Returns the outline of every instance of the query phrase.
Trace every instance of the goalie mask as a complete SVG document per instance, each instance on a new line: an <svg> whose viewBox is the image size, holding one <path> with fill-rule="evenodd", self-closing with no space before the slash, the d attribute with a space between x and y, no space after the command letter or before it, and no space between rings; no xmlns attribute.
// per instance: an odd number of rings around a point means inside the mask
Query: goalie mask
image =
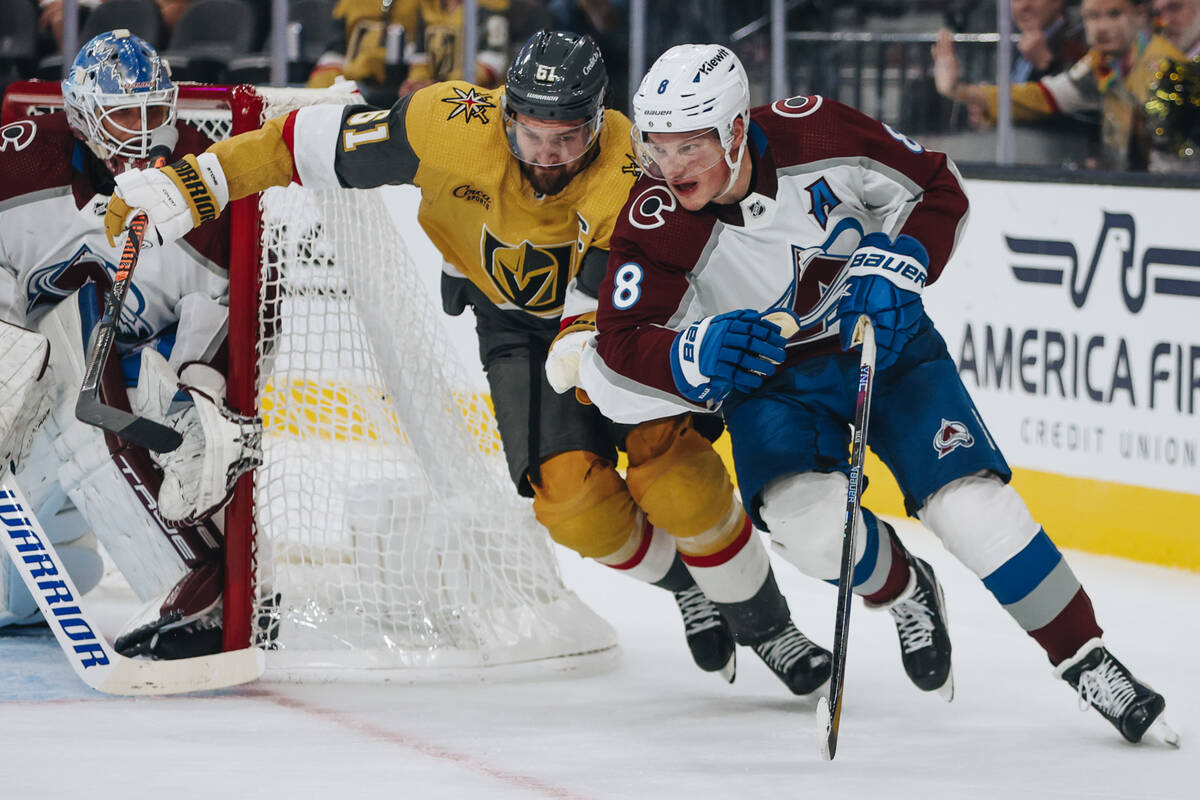
<svg viewBox="0 0 1200 800"><path fill-rule="evenodd" d="M590 36L558 31L542 30L529 39L509 67L503 103L505 129L511 153L523 163L533 167L559 167L574 162L590 152L598 138L604 117L604 98L608 83L606 69L600 50ZM577 121L576 126L564 127L561 122ZM533 121L518 120L518 114Z"/></svg>
<svg viewBox="0 0 1200 800"><path fill-rule="evenodd" d="M148 43L123 28L98 35L83 45L61 85L68 122L76 134L114 175L130 167L145 166L155 133L175 126L177 87L171 82L168 65Z"/></svg>
<svg viewBox="0 0 1200 800"><path fill-rule="evenodd" d="M733 150L735 120L740 118L748 125L750 101L748 81L744 68L735 54L725 46L686 44L668 49L653 65L643 79L633 99L633 125L631 132L635 152L645 173L660 180L683 181L696 177L724 160L731 173L723 194L736 183L747 139L744 135L735 154ZM649 133L674 134L695 132L695 136L665 145L650 142Z"/></svg>

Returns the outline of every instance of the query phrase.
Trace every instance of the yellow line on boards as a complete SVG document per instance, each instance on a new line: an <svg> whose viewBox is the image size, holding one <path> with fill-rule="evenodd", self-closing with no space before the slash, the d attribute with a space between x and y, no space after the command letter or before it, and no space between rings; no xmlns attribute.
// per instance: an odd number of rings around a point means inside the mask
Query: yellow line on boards
<svg viewBox="0 0 1200 800"><path fill-rule="evenodd" d="M1200 572L1200 495L1166 491L1014 467L1013 485L1026 501L1034 517L1059 546ZM377 441L387 428L402 437L398 421L390 412L386 398L364 391L359 387L301 380L288 381L283 387L268 382L260 402L267 427L274 433L341 441ZM905 516L902 496L887 468L869 451L865 468L869 483L863 498L866 505L879 514ZM468 426L486 453L500 451L488 394L471 392L455 399L462 414L477 423ZM733 475L729 435L724 433L714 446ZM623 453L617 468L624 470L626 463Z"/></svg>

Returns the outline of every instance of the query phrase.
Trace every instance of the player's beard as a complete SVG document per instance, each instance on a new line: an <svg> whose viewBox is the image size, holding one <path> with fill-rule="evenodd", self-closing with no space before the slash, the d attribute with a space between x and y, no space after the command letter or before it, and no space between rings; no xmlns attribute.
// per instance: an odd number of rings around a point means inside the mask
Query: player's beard
<svg viewBox="0 0 1200 800"><path fill-rule="evenodd" d="M569 163L552 167L536 167L520 161L521 172L531 185L536 193L545 196L556 195L564 189L578 172L582 158Z"/></svg>

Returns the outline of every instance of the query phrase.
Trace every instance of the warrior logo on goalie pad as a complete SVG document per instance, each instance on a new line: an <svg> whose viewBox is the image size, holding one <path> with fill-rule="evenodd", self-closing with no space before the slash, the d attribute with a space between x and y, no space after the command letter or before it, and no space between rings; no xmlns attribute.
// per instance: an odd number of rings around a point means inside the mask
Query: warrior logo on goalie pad
<svg viewBox="0 0 1200 800"><path fill-rule="evenodd" d="M933 447L938 453L939 460L947 455L958 447L971 447L974 443L974 438L963 423L942 419L940 428L933 439Z"/></svg>
<svg viewBox="0 0 1200 800"><path fill-rule="evenodd" d="M562 306L570 276L572 252L576 242L548 245L538 245L526 240L515 246L501 241L485 227L483 238L483 261L494 284L503 296L518 307L535 314L558 311Z"/></svg>

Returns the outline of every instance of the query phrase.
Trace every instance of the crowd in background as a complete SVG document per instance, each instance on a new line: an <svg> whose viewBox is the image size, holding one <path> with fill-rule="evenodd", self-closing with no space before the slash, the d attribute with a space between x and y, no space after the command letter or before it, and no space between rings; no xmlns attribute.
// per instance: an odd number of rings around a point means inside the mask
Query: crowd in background
<svg viewBox="0 0 1200 800"><path fill-rule="evenodd" d="M1133 170L1191 168L1200 123L1200 98L1189 95L1200 75L1200 0L1010 0L1013 35L1011 81L1020 142L1017 162ZM988 161L997 111L996 70L996 3L962 0L789 0L785 6L788 39L787 91L824 94L845 101L967 161ZM612 106L628 109L630 0L478 0L475 74L461 74L462 0L290 0L288 82L320 88L342 78L356 80L372 104L383 105L432 81L463 78L487 87L500 85L508 59L533 32L544 27L590 33L601 46L611 75ZM158 48L170 60L176 80L268 83L271 0L80 0L80 43L101 29L126 26ZM770 99L770 0L647 0L646 58L682 42L718 41L731 45L748 67L755 103ZM21 51L0 34L0 86L20 78L58 79L62 74L62 0L0 0L0 22L13 29L13 7L25 5L35 23L33 51Z"/></svg>

